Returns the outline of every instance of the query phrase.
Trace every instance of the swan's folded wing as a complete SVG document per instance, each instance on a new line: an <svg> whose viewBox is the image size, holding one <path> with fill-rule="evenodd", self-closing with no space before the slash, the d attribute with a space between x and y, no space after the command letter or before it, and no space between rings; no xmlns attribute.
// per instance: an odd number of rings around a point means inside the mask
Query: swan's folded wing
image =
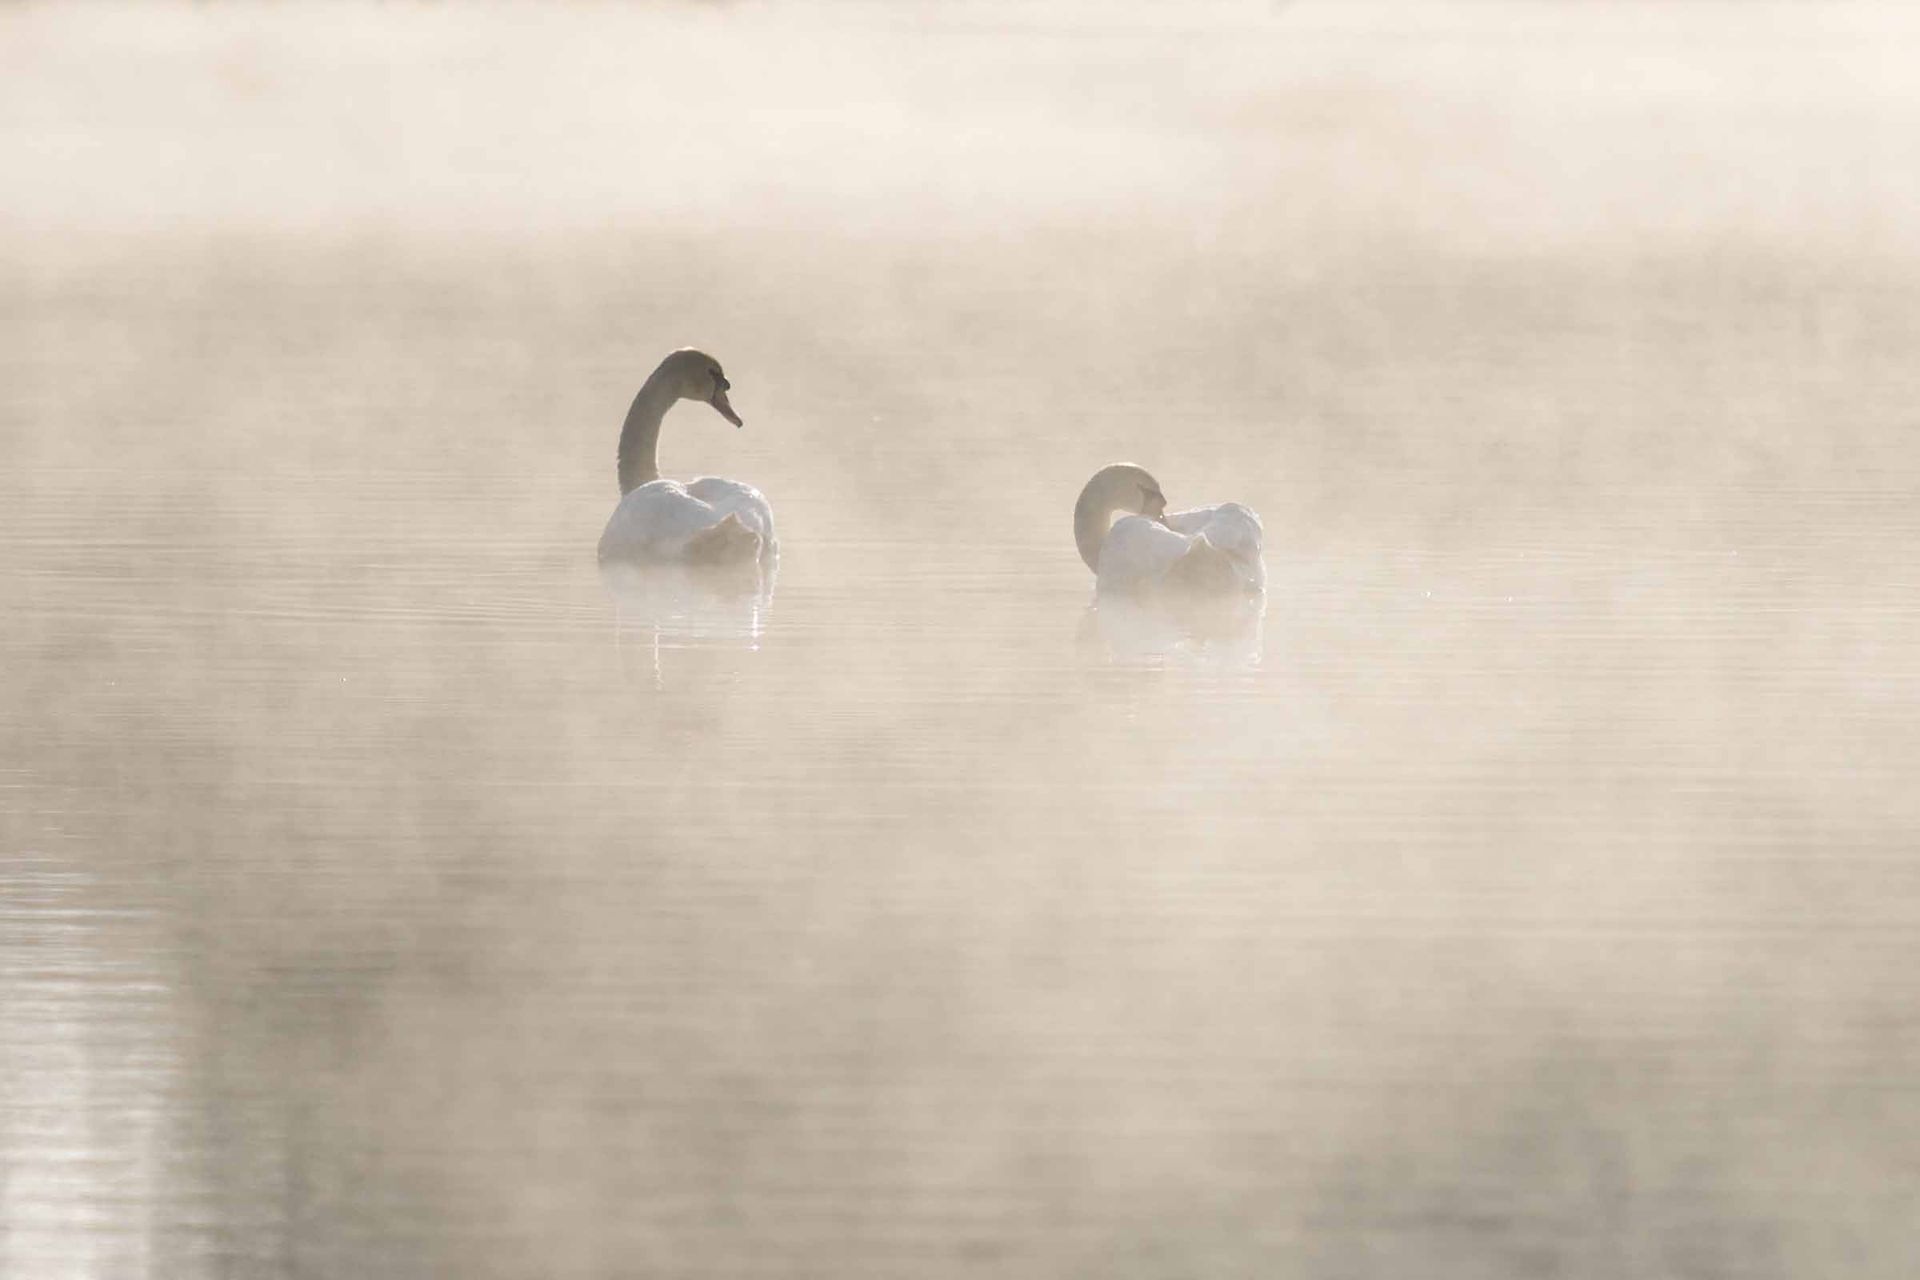
<svg viewBox="0 0 1920 1280"><path fill-rule="evenodd" d="M767 500L756 488L741 482L717 477L702 477L691 482L687 487L688 493L709 505L716 521L728 515L735 515L742 526L759 537L764 551L771 551L775 545L773 517Z"/></svg>
<svg viewBox="0 0 1920 1280"><path fill-rule="evenodd" d="M1167 525L1182 533L1192 535L1204 533L1215 546L1223 550L1258 554L1261 545L1262 527L1258 518L1250 509L1239 503L1226 503L1215 506L1171 513L1166 516Z"/></svg>
<svg viewBox="0 0 1920 1280"><path fill-rule="evenodd" d="M641 557L656 558L673 555L695 534L713 525L720 517L711 504L689 492L688 487L674 481L661 479L639 486L625 495L609 520L599 544L599 558Z"/></svg>
<svg viewBox="0 0 1920 1280"><path fill-rule="evenodd" d="M1264 588L1264 566L1261 553L1263 528L1256 514L1240 503L1226 503L1221 505L1168 514L1166 518L1168 526L1181 533L1201 537L1232 558L1244 584L1255 589Z"/></svg>

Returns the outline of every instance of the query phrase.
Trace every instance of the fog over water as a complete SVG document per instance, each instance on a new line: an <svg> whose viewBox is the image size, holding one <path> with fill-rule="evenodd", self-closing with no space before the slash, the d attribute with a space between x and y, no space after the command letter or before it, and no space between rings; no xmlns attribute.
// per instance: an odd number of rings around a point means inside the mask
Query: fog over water
<svg viewBox="0 0 1920 1280"><path fill-rule="evenodd" d="M1908 1277L1920 1252L1920 407L1920 16L1896 5L1552 4L428 6L0 6L0 1244L5 1277L614 1276ZM628 402L664 353L693 343L724 361L743 429L692 403L665 419L662 470L748 480L773 504L782 556L762 596L602 581L593 548L617 498L613 449ZM1071 510L1089 474L1120 458L1149 466L1176 508L1237 499L1265 521L1265 615L1221 626L1092 604Z"/></svg>

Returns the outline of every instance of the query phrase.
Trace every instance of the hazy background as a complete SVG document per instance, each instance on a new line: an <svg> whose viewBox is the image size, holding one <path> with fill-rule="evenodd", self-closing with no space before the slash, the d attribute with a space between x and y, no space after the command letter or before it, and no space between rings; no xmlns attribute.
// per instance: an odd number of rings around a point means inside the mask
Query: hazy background
<svg viewBox="0 0 1920 1280"><path fill-rule="evenodd" d="M1920 15L1897 5L1471 5L0 6L0 1269L8 1276L1908 1276L1920 1251L1920 579L1920 365ZM773 502L785 555L765 611L617 608L593 566L626 402L665 350L688 343L725 362L744 431L693 405L667 418L663 469L748 479ZM1271 601L1255 631L1205 638L1091 612L1069 511L1087 474L1120 457L1151 466L1176 506L1237 498L1265 517Z"/></svg>

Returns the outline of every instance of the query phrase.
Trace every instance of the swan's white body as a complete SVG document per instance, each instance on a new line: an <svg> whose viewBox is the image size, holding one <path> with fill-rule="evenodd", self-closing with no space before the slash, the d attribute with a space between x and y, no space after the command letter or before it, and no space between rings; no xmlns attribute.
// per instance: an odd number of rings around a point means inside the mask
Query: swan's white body
<svg viewBox="0 0 1920 1280"><path fill-rule="evenodd" d="M665 412L682 398L706 401L737 427L743 425L725 395L730 386L713 358L693 349L681 349L666 357L637 394L622 430L619 452L619 474L622 496L598 543L600 562L642 566L717 567L739 565L763 568L771 564L777 550L771 508L762 494L749 484L707 476L687 483L660 478L657 460L658 435Z"/></svg>
<svg viewBox="0 0 1920 1280"><path fill-rule="evenodd" d="M1265 572L1261 552L1261 526L1257 516L1242 504L1230 503L1166 515L1163 523L1141 515L1125 515L1113 524L1101 544L1095 584L1100 592L1136 593L1177 584L1202 592L1257 594L1265 589Z"/></svg>
<svg viewBox="0 0 1920 1280"><path fill-rule="evenodd" d="M1236 502L1166 514L1164 496L1150 474L1133 464L1113 464L1096 473L1083 490L1075 510L1075 536L1083 559L1095 573L1097 592L1103 595L1182 594L1196 596L1257 596L1265 591L1265 570L1261 552L1262 528L1256 513Z"/></svg>
<svg viewBox="0 0 1920 1280"><path fill-rule="evenodd" d="M608 522L598 545L599 560L635 563L682 564L765 562L776 550L772 512L764 496L750 485L724 478L703 477L686 484L657 478L626 493Z"/></svg>

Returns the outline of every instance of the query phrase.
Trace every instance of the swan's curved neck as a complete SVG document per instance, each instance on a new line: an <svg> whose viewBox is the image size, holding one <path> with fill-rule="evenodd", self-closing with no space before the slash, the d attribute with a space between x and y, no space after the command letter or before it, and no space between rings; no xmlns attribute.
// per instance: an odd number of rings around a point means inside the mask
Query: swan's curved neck
<svg viewBox="0 0 1920 1280"><path fill-rule="evenodd" d="M622 495L641 485L659 478L657 451L659 433L664 415L677 398L651 377L636 395L624 423L618 446L618 475Z"/></svg>
<svg viewBox="0 0 1920 1280"><path fill-rule="evenodd" d="M1076 503L1074 515L1074 535L1080 556L1091 571L1098 574L1100 549L1119 506L1102 486L1089 484Z"/></svg>
<svg viewBox="0 0 1920 1280"><path fill-rule="evenodd" d="M1102 468L1085 484L1076 502L1074 517L1075 540L1082 559L1097 576L1101 549L1117 512L1142 513L1152 509L1157 519L1165 498L1159 496L1157 482L1142 468L1132 463L1115 463ZM1151 493L1160 505L1150 509L1142 504Z"/></svg>

